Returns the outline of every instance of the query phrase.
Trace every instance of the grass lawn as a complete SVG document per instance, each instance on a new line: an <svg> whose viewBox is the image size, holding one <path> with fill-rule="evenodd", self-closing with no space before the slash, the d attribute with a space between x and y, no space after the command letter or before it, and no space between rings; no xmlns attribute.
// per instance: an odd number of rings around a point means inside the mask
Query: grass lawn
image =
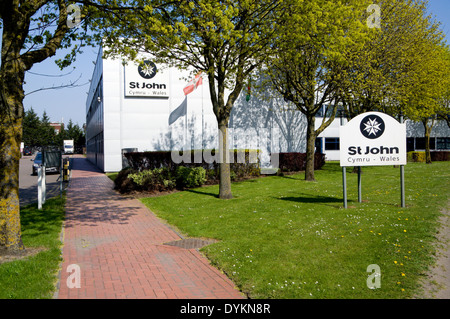
<svg viewBox="0 0 450 319"><path fill-rule="evenodd" d="M118 172L114 172L110 173L106 173L106 176L112 180L113 181L117 178L118 174Z"/></svg>
<svg viewBox="0 0 450 319"><path fill-rule="evenodd" d="M12 261L0 264L0 299L9 299L14 298L21 299L52 298L54 291L57 278L57 274L61 260L61 247L60 234L65 212L64 208L65 198L57 198L48 199L44 205L42 210L37 210L37 204L31 204L21 208L22 239L26 248L42 248L43 250L36 254L21 260Z"/></svg>
<svg viewBox="0 0 450 319"><path fill-rule="evenodd" d="M363 203L357 203L357 176L348 169L347 174L349 208L344 210L342 200L342 171L337 163L327 163L322 170L316 172L316 182L305 182L303 174L287 176L271 176L232 184L233 200L221 200L217 198L218 185L209 186L163 196L142 199L143 203L160 217L176 227L187 236L215 238L221 241L201 249L215 266L222 270L246 293L252 298L411 298L418 292L419 280L429 265L433 263L434 248L433 243L438 225L437 219L448 202L450 189L450 162L436 162L430 165L419 163L409 163L405 168L406 208L400 208L400 169L391 167L363 167L362 182ZM379 265L381 272L381 289L369 289L367 285L368 276L367 267L372 264Z"/></svg>

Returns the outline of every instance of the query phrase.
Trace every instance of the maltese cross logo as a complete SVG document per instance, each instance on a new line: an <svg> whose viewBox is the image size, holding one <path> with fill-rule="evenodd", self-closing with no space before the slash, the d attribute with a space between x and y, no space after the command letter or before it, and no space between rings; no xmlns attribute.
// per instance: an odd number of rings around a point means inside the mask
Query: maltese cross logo
<svg viewBox="0 0 450 319"><path fill-rule="evenodd" d="M384 132L385 127L384 122L379 116L375 115L368 115L361 121L360 128L362 134L367 138L371 139L375 139L381 136Z"/></svg>
<svg viewBox="0 0 450 319"><path fill-rule="evenodd" d="M156 65L153 62L146 60L143 65L138 67L138 71L141 76L146 79L150 79L154 77L156 75L157 69Z"/></svg>

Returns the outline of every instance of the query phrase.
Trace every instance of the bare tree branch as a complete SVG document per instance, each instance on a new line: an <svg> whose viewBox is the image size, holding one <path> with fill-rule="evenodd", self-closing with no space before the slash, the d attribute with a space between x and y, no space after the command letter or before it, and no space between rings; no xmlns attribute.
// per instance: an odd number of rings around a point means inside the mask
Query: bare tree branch
<svg viewBox="0 0 450 319"><path fill-rule="evenodd" d="M77 82L81 79L82 75L81 75L75 80L68 83L70 84L61 84L56 86L54 85L50 87L43 87L39 89L34 90L25 94L25 96L27 96L34 93L46 90L54 90L66 88L75 88L83 86L89 84L89 81L85 83L81 84L77 84Z"/></svg>

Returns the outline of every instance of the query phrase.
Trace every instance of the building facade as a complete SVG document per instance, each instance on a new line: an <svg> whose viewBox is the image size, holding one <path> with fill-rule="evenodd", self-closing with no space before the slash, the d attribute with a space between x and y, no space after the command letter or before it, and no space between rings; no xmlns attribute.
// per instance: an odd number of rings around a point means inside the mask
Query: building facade
<svg viewBox="0 0 450 319"><path fill-rule="evenodd" d="M218 136L217 123L211 104L208 85L190 81L196 73L162 65L156 65L148 55L143 64L127 63L119 59L104 59L100 48L93 74L86 104L86 138L87 158L104 172L116 172L123 168L123 153L130 151L185 150L190 149L212 149L218 147ZM270 153L283 152L306 152L306 117L272 92L251 95L250 99L246 98L247 92L243 92L236 101L230 116L229 129L230 147L240 149L260 149L262 166L271 166ZM338 118L316 139L316 150L325 154L327 160L339 160L339 133L340 119ZM438 123L432 130L432 148L436 150L450 150L450 131L446 123ZM407 122L408 150L420 150L424 148L423 129L420 124ZM326 116L323 112L319 112L316 117L316 128ZM196 84L195 90L185 95L184 89L190 84Z"/></svg>

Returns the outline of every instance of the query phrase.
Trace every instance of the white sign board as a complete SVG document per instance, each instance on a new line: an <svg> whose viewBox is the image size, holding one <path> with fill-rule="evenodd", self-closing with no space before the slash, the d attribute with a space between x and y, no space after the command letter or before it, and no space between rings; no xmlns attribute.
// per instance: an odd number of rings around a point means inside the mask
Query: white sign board
<svg viewBox="0 0 450 319"><path fill-rule="evenodd" d="M406 142L406 123L400 124L395 118L380 112L369 112L358 115L345 125L340 127L340 166L372 166L395 165L406 165L407 161Z"/></svg>
<svg viewBox="0 0 450 319"><path fill-rule="evenodd" d="M145 60L142 65L132 63L125 65L125 96L130 97L162 97L169 98L169 69L163 70L150 60Z"/></svg>

